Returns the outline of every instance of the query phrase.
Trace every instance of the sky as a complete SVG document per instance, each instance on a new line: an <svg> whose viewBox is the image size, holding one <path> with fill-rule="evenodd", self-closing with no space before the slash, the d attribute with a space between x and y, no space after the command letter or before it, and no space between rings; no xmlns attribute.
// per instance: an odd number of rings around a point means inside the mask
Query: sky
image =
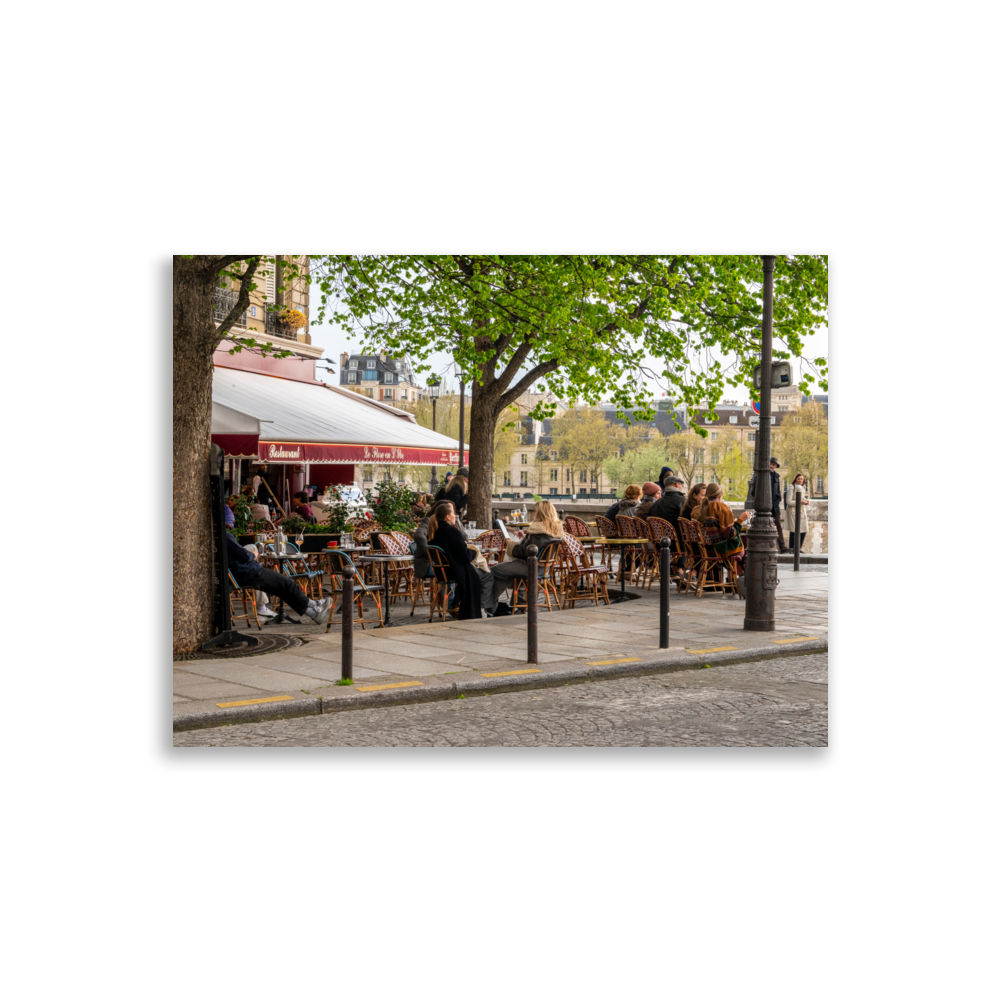
<svg viewBox="0 0 1000 1000"><path fill-rule="evenodd" d="M350 353L358 351L361 341L357 335L349 341L347 333L338 326L327 324L322 327L311 327L310 332L314 343L324 348L326 357L334 360L335 373L318 370L317 375L323 381L339 384L339 355L343 351ZM823 357L829 360L828 327L824 326L805 341L808 357ZM435 372L446 377L457 388L456 367L451 356L443 353L434 353L428 360ZM750 401L749 390L741 385L736 387L727 386L723 398L742 403ZM667 383L663 380L644 379L645 383L657 401L667 395ZM793 376L798 380L804 372L816 373L796 359L793 363ZM660 368L657 360L647 356L647 365L655 371ZM725 366L734 360L733 356L716 356ZM776 340L776 347L780 346L780 342Z"/></svg>

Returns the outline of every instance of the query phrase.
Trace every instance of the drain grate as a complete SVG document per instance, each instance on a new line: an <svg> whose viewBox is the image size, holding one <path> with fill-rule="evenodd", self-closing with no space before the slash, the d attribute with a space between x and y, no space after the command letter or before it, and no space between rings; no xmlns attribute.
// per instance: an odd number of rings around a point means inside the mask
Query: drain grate
<svg viewBox="0 0 1000 1000"><path fill-rule="evenodd" d="M217 647L207 652L200 651L195 653L181 654L176 657L174 662L178 662L254 656L302 645L303 641L300 637L271 633L273 634L255 635L259 643L255 646L244 643L227 647Z"/></svg>

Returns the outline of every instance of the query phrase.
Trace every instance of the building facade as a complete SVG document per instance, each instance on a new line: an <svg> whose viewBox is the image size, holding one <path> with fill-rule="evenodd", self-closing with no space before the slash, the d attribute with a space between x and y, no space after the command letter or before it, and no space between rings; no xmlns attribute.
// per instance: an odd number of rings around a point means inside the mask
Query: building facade
<svg viewBox="0 0 1000 1000"><path fill-rule="evenodd" d="M339 384L343 387L392 406L405 408L427 396L427 389L417 383L408 360L381 354L374 355L350 354L343 352L340 356Z"/></svg>
<svg viewBox="0 0 1000 1000"><path fill-rule="evenodd" d="M313 345L309 331L309 287L307 280L309 263L307 256L291 257L276 255L262 258L253 278L258 287L250 293L250 305L238 318L230 332L234 338L251 337L259 341L272 341L276 347L293 350L296 356L315 360L322 356L323 348ZM238 283L222 278L215 293L214 319L217 324L222 322L236 303L238 296ZM292 277L287 263L295 260L299 275ZM281 290L287 279L289 287Z"/></svg>

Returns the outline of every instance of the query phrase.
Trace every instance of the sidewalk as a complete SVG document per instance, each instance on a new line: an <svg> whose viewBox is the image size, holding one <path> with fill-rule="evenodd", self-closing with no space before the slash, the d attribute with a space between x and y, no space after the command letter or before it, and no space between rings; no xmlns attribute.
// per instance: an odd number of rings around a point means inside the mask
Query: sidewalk
<svg viewBox="0 0 1000 1000"><path fill-rule="evenodd" d="M827 571L814 565L797 573L782 565L779 570L774 633L743 631L744 601L711 593L699 599L670 591L670 648L659 650L659 584L648 590L626 589L642 598L610 606L589 604L563 611L540 610L538 618L539 664L527 664L527 624L525 615L475 621L428 622L428 607L419 605L411 619L407 603L392 606L392 628L353 631L353 686L336 685L341 676L341 627L337 617L329 633L317 625L264 625L264 631L299 637L303 645L255 656L183 661L174 663L174 730L182 730L264 719L316 714L402 702L432 700L525 686L548 686L619 676L684 669L827 648ZM611 586L612 600L619 588Z"/></svg>

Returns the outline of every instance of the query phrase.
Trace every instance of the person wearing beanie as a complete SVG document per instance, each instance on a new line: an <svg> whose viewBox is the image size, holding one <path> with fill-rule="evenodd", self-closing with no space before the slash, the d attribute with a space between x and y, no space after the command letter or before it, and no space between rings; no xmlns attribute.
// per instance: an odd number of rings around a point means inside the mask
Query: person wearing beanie
<svg viewBox="0 0 1000 1000"><path fill-rule="evenodd" d="M781 479L779 471L780 463L772 456L769 463L770 469L772 504L772 516L777 533L779 552L784 553L788 551L783 536L781 525ZM754 473L749 483L745 509L750 510L754 508L754 497L756 485L756 473Z"/></svg>
<svg viewBox="0 0 1000 1000"><path fill-rule="evenodd" d="M653 505L649 516L660 518L669 522L673 527L676 534L680 539L680 531L678 521L685 498L682 480L677 477L667 476L664 481L665 487L662 497Z"/></svg>
<svg viewBox="0 0 1000 1000"><path fill-rule="evenodd" d="M644 520L648 517L655 502L660 499L662 493L661 489L656 483L650 482L645 482L642 488L642 500L635 511L634 516Z"/></svg>
<svg viewBox="0 0 1000 1000"><path fill-rule="evenodd" d="M469 477L469 466L463 466L458 469L456 474L465 477L467 481Z"/></svg>
<svg viewBox="0 0 1000 1000"><path fill-rule="evenodd" d="M662 494L666 490L665 479L668 477L673 477L675 474L673 470L667 466L663 466L657 480L657 484L660 488Z"/></svg>

